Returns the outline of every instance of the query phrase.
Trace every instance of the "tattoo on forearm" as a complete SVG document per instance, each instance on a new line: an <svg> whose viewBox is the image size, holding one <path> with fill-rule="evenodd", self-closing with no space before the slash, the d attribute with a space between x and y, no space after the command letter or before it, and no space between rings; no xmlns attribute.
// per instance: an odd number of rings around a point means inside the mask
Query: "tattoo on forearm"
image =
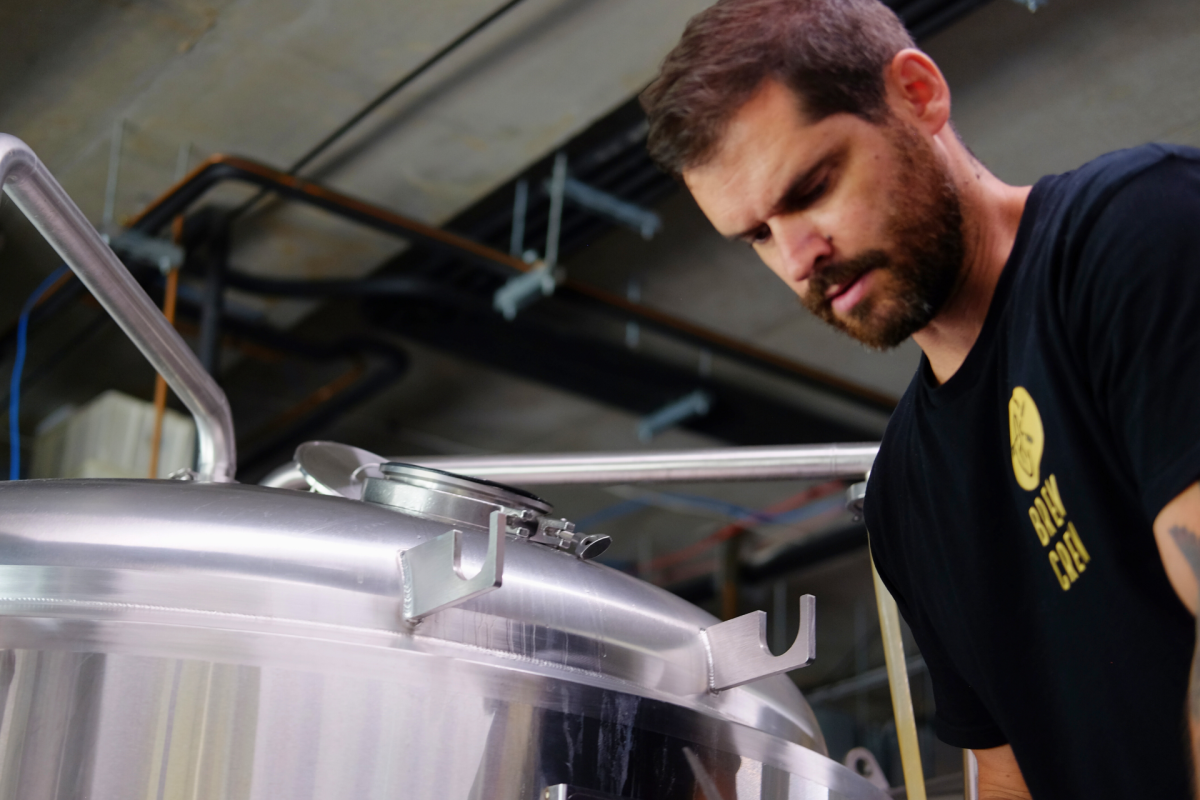
<svg viewBox="0 0 1200 800"><path fill-rule="evenodd" d="M1175 525L1168 530L1170 534L1177 544L1196 576L1200 580L1200 536L1185 526Z"/></svg>
<svg viewBox="0 0 1200 800"><path fill-rule="evenodd" d="M1196 577L1200 581L1200 536L1185 526L1175 525L1170 528L1169 532L1183 554ZM1189 712L1194 724L1200 724L1200 649L1194 653L1188 697ZM1197 647L1200 648L1200 613L1197 615Z"/></svg>

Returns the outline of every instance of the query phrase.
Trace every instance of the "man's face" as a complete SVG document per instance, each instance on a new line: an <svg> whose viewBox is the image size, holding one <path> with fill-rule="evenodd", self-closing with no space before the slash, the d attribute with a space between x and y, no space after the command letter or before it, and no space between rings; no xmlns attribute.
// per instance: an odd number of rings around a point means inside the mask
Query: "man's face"
<svg viewBox="0 0 1200 800"><path fill-rule="evenodd" d="M684 180L703 211L725 237L750 243L766 264L796 292L811 312L872 348L892 348L932 321L955 287L963 262L962 214L958 196L945 167L919 132L894 118L879 126L849 114L837 114L812 124L804 116L792 91L770 80L733 116L713 159L684 173Z"/></svg>

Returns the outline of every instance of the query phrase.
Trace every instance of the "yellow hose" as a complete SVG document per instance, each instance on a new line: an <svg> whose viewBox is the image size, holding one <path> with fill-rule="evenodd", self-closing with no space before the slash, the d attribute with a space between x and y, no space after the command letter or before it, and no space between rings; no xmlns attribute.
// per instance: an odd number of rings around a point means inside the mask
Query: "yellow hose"
<svg viewBox="0 0 1200 800"><path fill-rule="evenodd" d="M871 567L875 586L887 671L891 693L906 791L909 800L923 800L927 798L905 656L899 614L897 604L880 578L872 559Z"/></svg>

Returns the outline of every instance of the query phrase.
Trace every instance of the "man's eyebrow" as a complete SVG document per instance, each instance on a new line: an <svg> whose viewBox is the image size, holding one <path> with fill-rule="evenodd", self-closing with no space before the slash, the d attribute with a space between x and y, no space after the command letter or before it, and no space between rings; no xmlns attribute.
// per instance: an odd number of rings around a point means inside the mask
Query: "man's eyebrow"
<svg viewBox="0 0 1200 800"><path fill-rule="evenodd" d="M827 153L820 158L806 170L798 176L794 178L779 198L775 201L770 210L768 216L773 216L781 212L795 196L813 182L817 174L839 158L840 153ZM742 231L723 237L730 242L746 241L763 223L758 222Z"/></svg>

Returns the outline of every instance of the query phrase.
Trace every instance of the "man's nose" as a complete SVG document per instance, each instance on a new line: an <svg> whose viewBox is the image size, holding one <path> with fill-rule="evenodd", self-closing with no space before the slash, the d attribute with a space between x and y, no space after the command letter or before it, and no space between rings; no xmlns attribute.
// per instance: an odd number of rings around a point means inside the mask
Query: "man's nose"
<svg viewBox="0 0 1200 800"><path fill-rule="evenodd" d="M820 262L833 254L831 238L823 233L816 225L809 221L794 217L771 221L772 234L776 239L787 275L794 282L805 281L811 276Z"/></svg>

